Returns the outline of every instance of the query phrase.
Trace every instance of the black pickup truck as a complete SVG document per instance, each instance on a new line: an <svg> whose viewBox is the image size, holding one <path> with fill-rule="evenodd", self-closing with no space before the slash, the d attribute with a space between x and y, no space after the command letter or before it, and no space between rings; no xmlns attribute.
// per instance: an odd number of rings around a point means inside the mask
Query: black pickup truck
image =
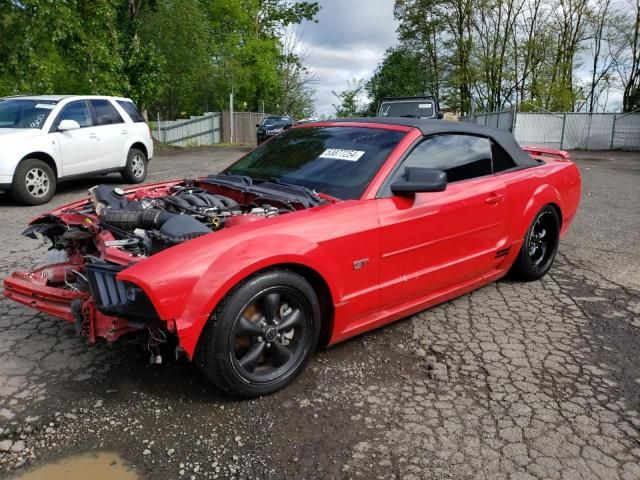
<svg viewBox="0 0 640 480"><path fill-rule="evenodd" d="M382 117L407 117L416 118L439 119L443 119L443 113L440 109L438 99L432 96L415 96L411 97L388 97L382 98L378 109L377 116Z"/></svg>

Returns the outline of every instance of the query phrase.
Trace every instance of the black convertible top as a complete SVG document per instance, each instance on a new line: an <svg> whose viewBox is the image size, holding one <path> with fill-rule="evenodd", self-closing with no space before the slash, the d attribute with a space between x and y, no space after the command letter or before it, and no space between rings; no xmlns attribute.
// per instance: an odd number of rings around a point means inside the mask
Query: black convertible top
<svg viewBox="0 0 640 480"><path fill-rule="evenodd" d="M501 146L511 157L517 166L531 166L538 165L538 162L522 150L511 133L507 131L479 125L472 123L442 120L401 117L363 117L359 118L353 118L331 119L330 122L347 122L374 123L392 125L399 125L417 128L421 131L424 136L437 134L452 133L478 135L489 137Z"/></svg>

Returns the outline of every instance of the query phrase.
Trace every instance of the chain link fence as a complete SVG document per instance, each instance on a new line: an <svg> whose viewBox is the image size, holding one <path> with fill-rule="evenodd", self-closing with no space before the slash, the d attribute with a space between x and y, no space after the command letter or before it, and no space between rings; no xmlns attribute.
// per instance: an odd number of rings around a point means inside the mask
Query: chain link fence
<svg viewBox="0 0 640 480"><path fill-rule="evenodd" d="M511 131L520 144L526 145L557 148L567 150L640 150L640 114L626 114L604 113L591 114L581 113L546 113L516 112L510 110L505 111L461 117L459 120Z"/></svg>

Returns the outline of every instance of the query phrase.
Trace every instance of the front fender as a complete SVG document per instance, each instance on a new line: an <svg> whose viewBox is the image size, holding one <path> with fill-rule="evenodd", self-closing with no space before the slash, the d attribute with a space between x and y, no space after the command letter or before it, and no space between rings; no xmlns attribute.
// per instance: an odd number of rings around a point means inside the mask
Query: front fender
<svg viewBox="0 0 640 480"><path fill-rule="evenodd" d="M121 272L118 276L120 280L132 282L141 287L150 298L161 319L175 321L181 345L190 357L195 350L199 336L209 316L223 297L237 284L257 271L278 265L293 264L309 268L317 272L327 283L334 302L342 296L344 285L335 262L322 245L299 236L288 234L276 234L250 235L249 231L242 235L224 235L232 232L216 232L160 253Z"/></svg>
<svg viewBox="0 0 640 480"><path fill-rule="evenodd" d="M221 253L198 280L189 297L189 301L180 315L185 316L209 315L216 305L235 285L255 272L278 265L289 264L301 265L314 270L323 277L329 286L333 298L341 298L343 289L342 280L335 262L323 246L303 238L290 235L273 235L266 237L258 238L242 244L237 244Z"/></svg>
<svg viewBox="0 0 640 480"><path fill-rule="evenodd" d="M12 142L7 145L3 144L0 150L0 176L9 176L13 177L15 170L20 162L24 159L34 155L45 155L52 158L56 166L58 176L62 176L62 166L59 161L57 149L52 146L51 142L46 139L46 136L38 135L26 139L18 144L11 144Z"/></svg>

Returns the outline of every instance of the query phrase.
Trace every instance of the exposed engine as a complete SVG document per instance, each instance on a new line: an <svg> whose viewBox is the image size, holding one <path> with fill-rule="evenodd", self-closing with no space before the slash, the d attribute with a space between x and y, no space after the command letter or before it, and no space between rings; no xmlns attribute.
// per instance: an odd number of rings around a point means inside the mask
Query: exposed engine
<svg viewBox="0 0 640 480"><path fill-rule="evenodd" d="M80 206L65 210L56 218L45 216L37 221L24 232L28 237L41 234L53 242L50 252L53 261L63 261L73 252L94 255L91 239L106 231L109 235L102 235L105 247L115 247L137 257L149 256L170 247L225 228L255 221L322 204L326 201L304 187L270 182L254 184L249 177L234 175L211 175L202 179L140 188L132 192L126 192L119 188L103 184L90 188L90 201ZM65 226L59 221L68 215L86 217L86 224Z"/></svg>
<svg viewBox="0 0 640 480"><path fill-rule="evenodd" d="M236 223L280 215L280 209L268 204L244 206L228 196L210 193L202 188L185 185L175 185L167 196L142 198L131 201L127 200L122 190L106 185L97 185L90 190L94 203L97 215L101 217L104 227L112 231L118 239L108 242L108 246L118 246L139 251L140 254L152 254L163 249L226 227ZM247 215L252 215L251 219L239 219Z"/></svg>

